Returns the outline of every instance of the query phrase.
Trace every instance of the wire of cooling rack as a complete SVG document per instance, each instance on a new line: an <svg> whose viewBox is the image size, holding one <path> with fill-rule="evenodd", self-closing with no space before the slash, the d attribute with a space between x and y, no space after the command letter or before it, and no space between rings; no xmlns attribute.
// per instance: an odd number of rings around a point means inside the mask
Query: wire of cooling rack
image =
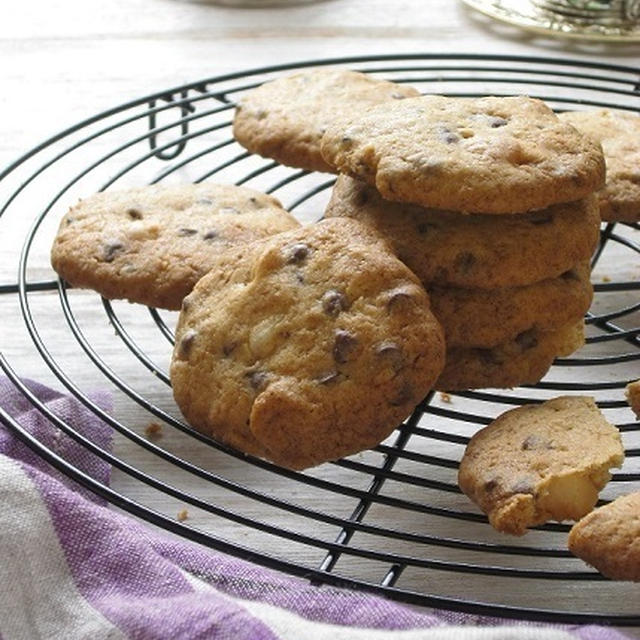
<svg viewBox="0 0 640 640"><path fill-rule="evenodd" d="M0 408L0 421L54 467L125 511L193 541L323 584L359 588L409 603L485 615L575 623L594 622L640 626L627 585L608 581L569 554L566 545L567 524L551 523L535 528L528 539L505 542L459 491L454 475L468 437L507 407L544 400L561 392L590 392L624 434L627 461L608 487L603 503L639 481L640 425L632 420L621 391L640 372L640 281L628 275L609 279L606 272L612 264L639 264L638 224L606 224L593 259L595 302L587 318L587 346L572 357L558 360L543 382L508 391L480 390L457 393L451 399L430 393L389 439L371 451L303 473L290 471L231 449L193 430L183 421L172 402L167 371L176 315L100 299L97 295L72 289L56 278L48 265L48 252L57 221L75 197L107 188L174 180L233 182L274 194L303 221L317 220L334 180L330 177L287 168L247 153L232 139L231 121L236 100L248 90L268 80L308 66L338 64L418 87L423 92L462 96L527 94L547 100L556 110L607 107L640 112L640 72L629 67L536 57L418 54L309 61L230 74L164 90L100 113L43 142L0 173L0 225L22 223L25 233L9 270L0 274L0 310L24 335L20 348L34 354L72 395L108 424L126 446L112 453L79 434L31 392L17 373L20 360L9 343L3 344L0 367L13 383L53 425L114 468L122 478L158 492L156 501L97 483L47 448ZM88 380L111 388L124 413L108 414L91 401ZM130 415L160 421L178 444L147 439ZM202 526L179 521L165 512L176 501L203 515ZM528 583L558 585L549 601L531 602L527 597ZM598 595L598 606L577 610L572 595L577 585ZM66 329L65 344L51 338L52 313ZM23 213L26 201L35 215L26 220ZM208 518L215 518L216 528L207 527Z"/></svg>

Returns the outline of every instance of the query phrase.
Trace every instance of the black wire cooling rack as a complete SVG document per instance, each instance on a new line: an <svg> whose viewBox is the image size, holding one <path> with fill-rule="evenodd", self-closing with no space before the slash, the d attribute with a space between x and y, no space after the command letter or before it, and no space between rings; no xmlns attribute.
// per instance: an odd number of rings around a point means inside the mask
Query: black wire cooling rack
<svg viewBox="0 0 640 640"><path fill-rule="evenodd" d="M601 243L593 260L596 297L587 318L588 344L571 358L559 360L540 384L506 391L484 390L450 395L430 394L388 440L370 451L298 474L245 456L189 429L173 404L167 373L176 315L136 305L104 300L92 292L71 289L56 278L48 263L49 249L61 215L77 198L95 191L163 181L210 180L243 184L274 194L304 222L320 218L334 177L286 168L247 153L233 139L230 126L235 102L244 92L268 80L308 66L336 64L415 86L423 92L462 96L527 94L544 99L557 110L603 107L640 111L640 70L627 67L547 58L468 55L408 55L318 60L258 69L202 80L137 99L87 119L33 148L0 174L0 230L18 224L24 231L22 247L1 247L9 259L0 272L0 310L4 327L0 366L18 388L54 425L114 467L113 486L101 485L45 447L3 410L0 420L49 463L121 509L190 540L322 584L373 591L403 602L476 614L575 623L596 622L640 626L636 592L631 584L608 581L566 551L567 524L550 523L514 540L493 531L482 514L457 490L456 471L465 444L473 433L507 408L565 393L588 393L622 430L627 461L602 494L602 502L639 487L640 426L624 401L623 386L640 375L640 252L638 224L603 225ZM116 435L113 453L83 437L32 395L19 376L24 354L36 355L42 369L113 427ZM115 410L108 414L91 400L90 389L97 385L114 391ZM162 425L162 439L147 438L144 427L152 421ZM188 507L190 518L182 522L176 519L177 507Z"/></svg>

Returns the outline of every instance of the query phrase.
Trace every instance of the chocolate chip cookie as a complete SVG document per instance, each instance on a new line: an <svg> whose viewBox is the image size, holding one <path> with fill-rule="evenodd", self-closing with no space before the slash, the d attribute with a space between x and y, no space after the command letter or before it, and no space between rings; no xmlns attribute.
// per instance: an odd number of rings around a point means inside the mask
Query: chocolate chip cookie
<svg viewBox="0 0 640 640"><path fill-rule="evenodd" d="M325 172L333 172L333 168L324 161L320 152L320 140L327 126L340 114L348 112L358 113L367 106L420 95L417 90L409 86L392 83L363 73L332 67L314 69L301 72L266 83L244 95L238 105L233 124L233 133L238 142L250 151L276 160L284 165Z"/></svg>
<svg viewBox="0 0 640 640"><path fill-rule="evenodd" d="M184 301L176 333L176 343L171 366L171 378L176 401L190 425L238 449L298 470L369 448L382 441L428 392L443 367L444 343L442 329L430 311L428 295L416 277L391 252L386 242L371 230L352 219L332 219L265 239L241 255L236 249L232 258L220 256L220 268L213 267Z"/></svg>
<svg viewBox="0 0 640 640"><path fill-rule="evenodd" d="M534 329L524 331L513 340L502 343L492 348L447 348L445 368L435 384L436 389L446 391L486 388L509 388L524 384L534 384L543 378L557 356L567 356L584 344L584 322L580 321L550 332L544 332Z"/></svg>
<svg viewBox="0 0 640 640"><path fill-rule="evenodd" d="M300 226L275 198L244 187L207 183L200 184L154 185L124 190L98 193L80 201L62 219L51 253L52 266L61 277L76 287L93 289L108 299L125 299L155 307L177 310L194 285L209 269L217 254L226 248L247 243Z"/></svg>
<svg viewBox="0 0 640 640"><path fill-rule="evenodd" d="M629 405L636 415L636 416L640 418L640 380L636 380L626 385L625 392L625 396Z"/></svg>
<svg viewBox="0 0 640 640"><path fill-rule="evenodd" d="M640 491L616 498L610 503L591 512L574 525L569 534L568 545L571 552L585 561L607 577L616 580L640 581Z"/></svg>
<svg viewBox="0 0 640 640"><path fill-rule="evenodd" d="M606 166L606 185L597 192L600 206L600 213L603 220L635 222L640 221L640 116L636 113L604 109L599 110L561 113L559 118L570 124L589 137L602 145Z"/></svg>
<svg viewBox="0 0 640 640"><path fill-rule="evenodd" d="M609 468L622 465L624 453L618 429L606 421L591 397L562 396L537 405L527 405L506 412L473 436L466 449L459 468L458 480L461 489L488 514L490 524L500 531L521 536L530 527L552 520L579 519L594 507L600 491L610 479Z"/></svg>
<svg viewBox="0 0 640 640"><path fill-rule="evenodd" d="M378 105L352 114L328 127L322 139L321 152L326 162L337 170L373 184L385 199L463 212L493 214L520 213L582 198L604 185L605 165L600 146L557 117L542 101L525 97L454 98L430 95Z"/></svg>
<svg viewBox="0 0 640 640"><path fill-rule="evenodd" d="M361 181L342 175L336 182L324 217L350 217L371 226L388 239L397 255L425 284L485 289L520 286L559 276L581 261L590 259L599 237L600 221L596 199L593 195L575 202L554 205L536 212L506 216L466 215L384 200L374 188Z"/></svg>
<svg viewBox="0 0 640 640"><path fill-rule="evenodd" d="M490 348L511 340L528 331L549 332L580 320L589 308L593 295L589 264L584 263L568 271L558 278L553 278L522 287L510 287L487 290L432 286L427 288L431 301L433 313L442 325L444 330L448 349L473 347Z"/></svg>

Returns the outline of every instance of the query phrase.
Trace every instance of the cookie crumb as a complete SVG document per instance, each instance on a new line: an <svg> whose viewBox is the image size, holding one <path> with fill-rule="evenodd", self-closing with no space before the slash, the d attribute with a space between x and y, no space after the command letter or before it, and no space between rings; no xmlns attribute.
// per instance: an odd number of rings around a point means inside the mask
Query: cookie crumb
<svg viewBox="0 0 640 640"><path fill-rule="evenodd" d="M439 392L439 395L442 402L450 404L452 403L452 399L450 394L445 392Z"/></svg>
<svg viewBox="0 0 640 640"><path fill-rule="evenodd" d="M177 514L177 520L181 522L185 521L189 516L188 510L186 509L181 509Z"/></svg>
<svg viewBox="0 0 640 640"><path fill-rule="evenodd" d="M632 409L636 415L636 417L640 418L640 380L637 380L628 384L625 389L625 396L629 405Z"/></svg>
<svg viewBox="0 0 640 640"><path fill-rule="evenodd" d="M605 275L603 276L602 277L602 281L603 283L607 283L611 282L611 278L609 276Z"/></svg>
<svg viewBox="0 0 640 640"><path fill-rule="evenodd" d="M144 432L147 438L152 439L156 439L162 437L162 427L159 423L155 422L151 422L145 427Z"/></svg>

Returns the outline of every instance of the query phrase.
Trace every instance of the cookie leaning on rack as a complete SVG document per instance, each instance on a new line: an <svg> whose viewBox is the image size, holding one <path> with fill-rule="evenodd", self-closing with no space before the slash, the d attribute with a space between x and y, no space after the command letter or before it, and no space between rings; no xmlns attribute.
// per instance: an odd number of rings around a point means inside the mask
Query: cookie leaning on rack
<svg viewBox="0 0 640 640"><path fill-rule="evenodd" d="M444 363L444 342L441 327L430 311L428 296L417 278L391 253L386 242L373 231L350 219L327 220L275 236L251 247L242 255L220 256L220 260L185 299L176 332L176 342L170 371L175 401L192 426L240 450L270 459L281 465L299 470L378 445L428 394Z"/></svg>

